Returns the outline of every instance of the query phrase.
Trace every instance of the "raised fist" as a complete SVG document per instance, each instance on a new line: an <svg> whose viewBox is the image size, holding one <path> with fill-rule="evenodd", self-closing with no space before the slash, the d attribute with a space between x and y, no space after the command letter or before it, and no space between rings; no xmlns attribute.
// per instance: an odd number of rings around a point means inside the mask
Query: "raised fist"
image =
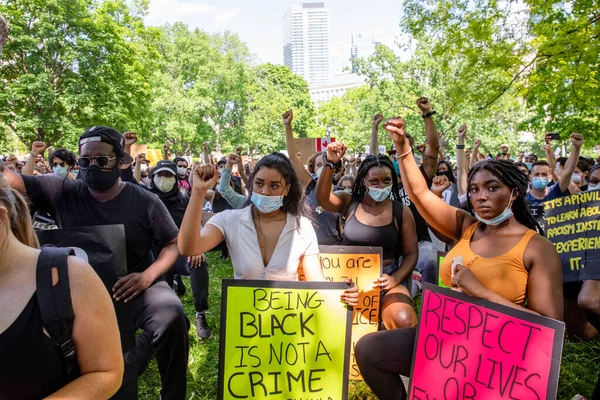
<svg viewBox="0 0 600 400"><path fill-rule="evenodd" d="M231 169L232 168L234 164L236 164L240 162L240 156L236 154L233 153L228 156L226 167L229 169Z"/></svg>
<svg viewBox="0 0 600 400"><path fill-rule="evenodd" d="M35 141L34 143L33 141L31 152L32 154L37 156L43 154L43 153L46 149L47 148L45 143L42 141Z"/></svg>
<svg viewBox="0 0 600 400"><path fill-rule="evenodd" d="M461 138L461 137L464 138L467 132L467 126L468 125L464 124L460 126L457 132L458 137Z"/></svg>
<svg viewBox="0 0 600 400"><path fill-rule="evenodd" d="M169 143L165 143L163 146L163 150L166 152L168 152L170 148L170 147Z"/></svg>
<svg viewBox="0 0 600 400"><path fill-rule="evenodd" d="M327 153L327 161L332 162L330 163L336 164L340 161L345 154L348 147L342 142L333 142L328 145L326 155Z"/></svg>
<svg viewBox="0 0 600 400"><path fill-rule="evenodd" d="M379 126L379 125L383 120L383 115L380 113L378 113L373 117L372 124L374 127Z"/></svg>
<svg viewBox="0 0 600 400"><path fill-rule="evenodd" d="M542 150L543 149L545 153L551 153L552 151L552 146L549 144L545 144L547 145L542 146Z"/></svg>
<svg viewBox="0 0 600 400"><path fill-rule="evenodd" d="M571 142L575 148L580 149L582 146L584 142L584 138L583 135L576 133L574 133L570 135L570 138Z"/></svg>
<svg viewBox="0 0 600 400"><path fill-rule="evenodd" d="M444 175L438 175L440 176L435 176L433 179L433 183L431 191L439 197L441 197L443 192L450 187L450 183L448 177Z"/></svg>
<svg viewBox="0 0 600 400"><path fill-rule="evenodd" d="M384 125L384 127L395 144L398 155L404 152L404 147L405 143L408 144L408 141L406 140L405 125L405 120L399 117L395 117L387 120Z"/></svg>
<svg viewBox="0 0 600 400"><path fill-rule="evenodd" d="M202 145L203 149L206 150L208 149L208 146L209 142L203 142Z"/></svg>
<svg viewBox="0 0 600 400"><path fill-rule="evenodd" d="M136 166L139 162L140 165L143 161L146 161L146 154L144 153L139 153L136 157Z"/></svg>
<svg viewBox="0 0 600 400"><path fill-rule="evenodd" d="M282 119L285 126L290 126L293 120L293 113L292 109L290 109L288 110L282 114Z"/></svg>
<svg viewBox="0 0 600 400"><path fill-rule="evenodd" d="M219 178L216 166L212 165L202 165L193 170L193 190L200 192L205 194L208 190L212 189L216 184Z"/></svg>
<svg viewBox="0 0 600 400"><path fill-rule="evenodd" d="M134 132L130 131L124 133L123 136L125 140L125 145L132 145L136 143L137 141L137 134Z"/></svg>
<svg viewBox="0 0 600 400"><path fill-rule="evenodd" d="M481 145L481 141L482 140L479 139L475 140L474 145L475 148L479 148Z"/></svg>
<svg viewBox="0 0 600 400"><path fill-rule="evenodd" d="M416 146L416 150L422 154L423 154L427 146L424 142L423 144L421 144Z"/></svg>
<svg viewBox="0 0 600 400"><path fill-rule="evenodd" d="M420 97L417 101L417 105L422 112L424 114L429 113L431 110L431 104L428 99L429 98L424 97Z"/></svg>

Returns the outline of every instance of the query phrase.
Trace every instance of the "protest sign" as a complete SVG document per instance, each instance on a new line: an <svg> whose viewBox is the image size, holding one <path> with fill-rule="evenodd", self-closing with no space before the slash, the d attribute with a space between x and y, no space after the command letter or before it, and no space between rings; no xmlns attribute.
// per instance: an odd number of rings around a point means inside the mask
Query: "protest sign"
<svg viewBox="0 0 600 400"><path fill-rule="evenodd" d="M441 275L440 273L442 264L447 254L447 252L438 252L438 259L436 272L437 282L438 286L445 288L448 288L448 286L444 285L442 281Z"/></svg>
<svg viewBox="0 0 600 400"><path fill-rule="evenodd" d="M560 256L563 269L563 282L575 282L585 280L600 279L600 191L590 191L545 202L546 228L547 226L546 237L551 240Z"/></svg>
<svg viewBox="0 0 600 400"><path fill-rule="evenodd" d="M343 283L318 282L233 280L225 279L222 288L221 330L219 360L218 399L304 399L343 400L347 398L348 371L350 344L351 309L340 302L340 296L348 286Z"/></svg>
<svg viewBox="0 0 600 400"><path fill-rule="evenodd" d="M564 326L561 322L524 311L471 297L465 294L424 283L423 299L414 351L409 396L410 400L455 399L526 399L543 400L556 398L560 364L564 335Z"/></svg>
<svg viewBox="0 0 600 400"><path fill-rule="evenodd" d="M101 279L110 294L112 294L112 288L119 278L127 275L126 242L124 225L104 225L40 231L36 232L41 245L52 245L56 247L73 248L76 256L89 263ZM122 387L112 399L129 399L137 397L137 364L134 321L130 310L131 304L122 302L118 302L113 299L113 303L118 322L125 365L125 370Z"/></svg>
<svg viewBox="0 0 600 400"><path fill-rule="evenodd" d="M355 246L319 246L320 252L319 256L321 268L326 279L333 282L342 282L347 278L352 279L353 283L359 287L359 294L358 305L354 307L352 321L352 345L349 378L355 380L363 380L354 357L354 345L364 335L377 331L379 321L380 297L380 290L373 288L374 280L381 278L383 249L379 247Z"/></svg>

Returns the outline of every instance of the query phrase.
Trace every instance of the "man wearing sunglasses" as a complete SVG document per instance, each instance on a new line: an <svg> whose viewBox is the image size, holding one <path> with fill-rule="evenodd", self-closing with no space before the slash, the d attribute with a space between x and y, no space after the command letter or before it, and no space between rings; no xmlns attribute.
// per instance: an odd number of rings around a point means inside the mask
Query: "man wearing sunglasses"
<svg viewBox="0 0 600 400"><path fill-rule="evenodd" d="M69 180L56 176L21 176L0 166L0 170L13 188L28 195L35 208L49 212L55 219L60 228L121 224L125 226L128 275L121 278L115 285L111 294L116 301L129 303L136 328L144 331L136 339L138 371L143 371L155 351L163 385L161 392L161 399L184 399L186 394L186 375L188 355L188 334L189 324L180 301L162 277L173 265L179 254L176 244L178 229L163 203L153 194L138 185L121 181L121 166L132 162L131 156L124 151L124 137L113 128L100 126L91 128L79 138L79 179ZM162 249L156 259L151 255L152 243L157 243ZM136 360L126 360L126 364L134 364Z"/></svg>

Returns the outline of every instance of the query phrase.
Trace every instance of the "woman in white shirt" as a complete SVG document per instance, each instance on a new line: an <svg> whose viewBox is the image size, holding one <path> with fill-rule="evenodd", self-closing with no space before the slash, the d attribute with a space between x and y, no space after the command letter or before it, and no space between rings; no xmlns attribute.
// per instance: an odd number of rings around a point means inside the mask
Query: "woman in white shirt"
<svg viewBox="0 0 600 400"><path fill-rule="evenodd" d="M178 243L179 249L182 255L199 254L208 251L225 239L229 248L236 279L281 280L298 280L297 270L301 262L307 281L325 281L318 259L319 250L316 235L311 223L305 216L302 189L289 159L281 153L274 153L262 158L257 164L249 180L249 199L244 207L238 210L226 210L213 217L201 228L202 207L206 193L217 183L218 175L215 166L205 165L197 168L194 172L191 198L182 223ZM341 296L348 305L357 305L358 287L352 287Z"/></svg>

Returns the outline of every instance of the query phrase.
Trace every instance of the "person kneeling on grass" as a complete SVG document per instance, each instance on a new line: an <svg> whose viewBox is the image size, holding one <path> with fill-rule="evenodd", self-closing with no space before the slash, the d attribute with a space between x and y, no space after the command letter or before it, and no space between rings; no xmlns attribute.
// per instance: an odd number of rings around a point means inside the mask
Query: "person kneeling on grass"
<svg viewBox="0 0 600 400"><path fill-rule="evenodd" d="M311 223L305 216L306 212L302 197L302 189L289 159L281 153L274 153L262 158L257 164L249 180L249 199L245 207L237 210L227 210L215 215L201 228L202 208L206 192L215 185L218 179L218 173L213 165L204 165L195 170L192 185L192 195L182 223L178 244L181 254L191 256L208 251L225 239L231 255L235 279L278 280L298 281L298 267L301 262L307 281L325 281L318 259L319 250L316 235ZM357 304L359 288L355 286L346 290L341 297L347 304L353 306Z"/></svg>
<svg viewBox="0 0 600 400"><path fill-rule="evenodd" d="M459 242L445 258L440 271L443 283L472 296L559 320L563 317L562 272L560 257L551 242L536 232L537 224L528 208L525 198L528 182L527 178L512 162L503 160L488 160L477 163L468 175L468 212L451 206L430 191L414 160L404 129L404 119L394 118L385 125L401 156L399 162L404 185L419 212L432 227L444 235ZM375 394L382 400L402 400L406 398L406 390L399 375L410 375L416 328L409 328L373 333L365 336L358 341L355 348L355 356L363 378ZM461 257L464 265L456 265L451 272L451 261L457 257Z"/></svg>

